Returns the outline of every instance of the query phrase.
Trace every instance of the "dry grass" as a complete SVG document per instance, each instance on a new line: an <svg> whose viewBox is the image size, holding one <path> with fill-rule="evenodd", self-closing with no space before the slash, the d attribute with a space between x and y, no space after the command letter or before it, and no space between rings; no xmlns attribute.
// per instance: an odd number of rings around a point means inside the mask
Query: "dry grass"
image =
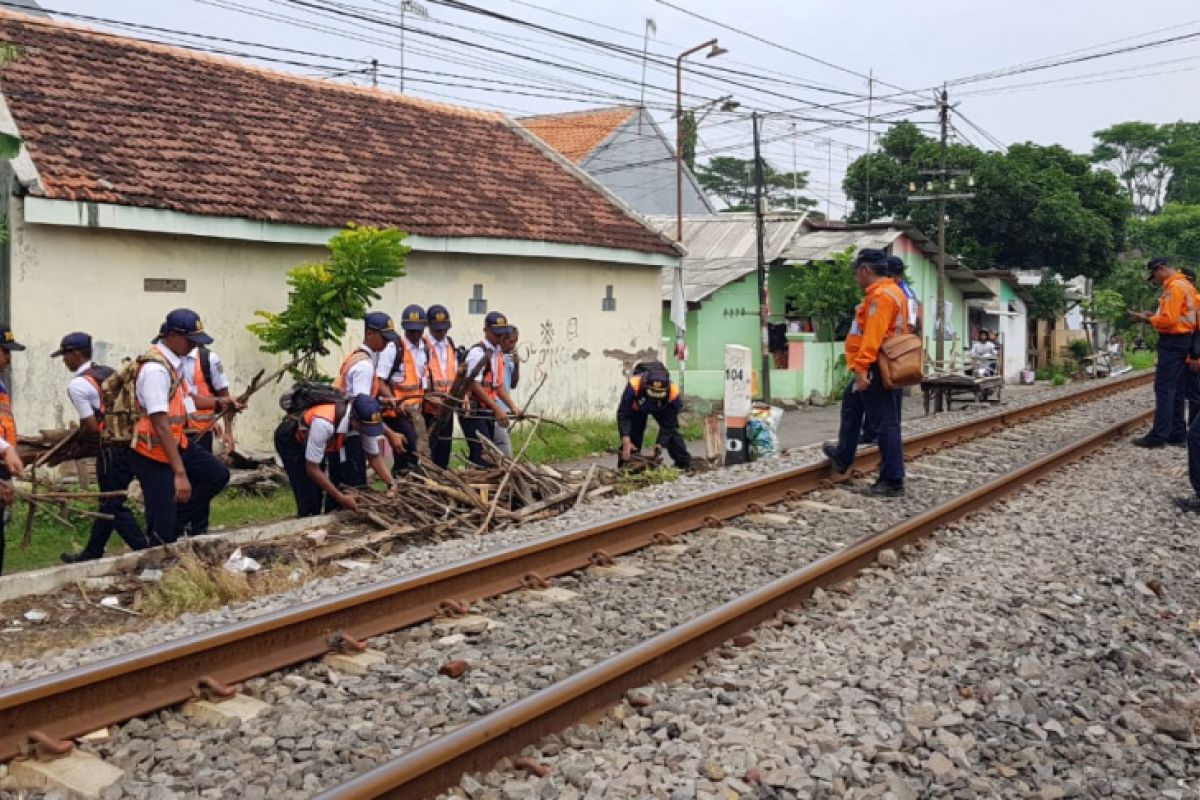
<svg viewBox="0 0 1200 800"><path fill-rule="evenodd" d="M232 573L219 564L209 564L192 552L182 553L179 563L165 571L160 582L142 599L141 610L151 616L173 618L185 613L201 612L250 599L257 596L282 592L302 584L309 572L303 565L279 564L252 574Z"/></svg>

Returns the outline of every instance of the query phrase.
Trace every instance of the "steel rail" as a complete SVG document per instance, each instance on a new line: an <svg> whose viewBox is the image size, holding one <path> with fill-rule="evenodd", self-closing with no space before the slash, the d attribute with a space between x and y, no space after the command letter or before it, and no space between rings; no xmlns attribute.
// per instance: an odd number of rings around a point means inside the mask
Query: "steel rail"
<svg viewBox="0 0 1200 800"><path fill-rule="evenodd" d="M1152 418L1153 411L1139 413L886 530L865 537L847 547L811 563L557 683L502 708L317 796L316 800L364 800L368 798L427 798L457 783L464 773L487 770L503 757L515 755L544 736L577 723L582 717L618 702L625 692L692 664L733 637L751 629L785 609L797 607L818 588L841 582L873 564L882 549L899 547L986 506L1057 469L1096 450Z"/></svg>
<svg viewBox="0 0 1200 800"><path fill-rule="evenodd" d="M559 534L292 607L224 627L0 689L0 763L40 746L51 751L86 733L229 687L245 680L324 655L349 642L366 639L432 619L451 605L489 598L635 550L717 521L726 519L847 479L833 476L826 461L686 497L649 510L627 514ZM912 437L905 444L906 456L914 456L1148 383L1152 375L1140 374L1099 384L1096 388L985 416ZM861 471L878 465L878 451L868 449L855 458L854 468Z"/></svg>

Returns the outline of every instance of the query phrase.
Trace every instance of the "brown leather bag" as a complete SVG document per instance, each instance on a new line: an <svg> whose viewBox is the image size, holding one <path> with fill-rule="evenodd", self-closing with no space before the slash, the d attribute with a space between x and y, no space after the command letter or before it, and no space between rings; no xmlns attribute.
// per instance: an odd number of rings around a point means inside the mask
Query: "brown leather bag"
<svg viewBox="0 0 1200 800"><path fill-rule="evenodd" d="M923 380L923 346L921 338L915 334L898 334L887 338L880 347L877 360L878 372L885 388L892 389L918 385Z"/></svg>

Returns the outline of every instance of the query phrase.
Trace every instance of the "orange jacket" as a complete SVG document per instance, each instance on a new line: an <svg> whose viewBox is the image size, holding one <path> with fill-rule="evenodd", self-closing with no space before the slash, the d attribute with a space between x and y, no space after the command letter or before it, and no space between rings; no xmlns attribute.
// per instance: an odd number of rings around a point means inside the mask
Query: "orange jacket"
<svg viewBox="0 0 1200 800"><path fill-rule="evenodd" d="M855 320L845 342L846 363L849 369L856 373L865 374L877 359L879 347L889 337L906 331L907 301L898 285L890 279L879 279L868 288L862 303L856 309Z"/></svg>
<svg viewBox="0 0 1200 800"><path fill-rule="evenodd" d="M213 426L216 416L215 409L196 409L188 414L187 430L194 434L203 434L208 432ZM204 377L201 358L209 358L207 352L200 352L193 361L193 375L188 377L197 397L209 398L214 396Z"/></svg>
<svg viewBox="0 0 1200 800"><path fill-rule="evenodd" d="M171 378L169 401L167 417L171 437L176 443L177 448L181 453L189 445L185 431L188 417L185 401L185 393L182 379L172 366L160 356L156 358L149 358L138 366L138 373L150 359L166 367ZM169 463L167 453L151 421L150 415L143 413L137 420L134 427L131 446L134 451L148 458L163 463Z"/></svg>
<svg viewBox="0 0 1200 800"><path fill-rule="evenodd" d="M352 352L345 358L340 366L338 375L334 382L334 387L341 391L345 392L347 388L347 374L353 365L363 360L370 359L370 355L360 348ZM372 397L378 397L380 392L380 386L381 382L377 374L374 374L372 381L370 393Z"/></svg>
<svg viewBox="0 0 1200 800"><path fill-rule="evenodd" d="M345 441L345 435L336 431L339 423L336 415L338 410L334 404L323 404L314 406L306 410L302 416L302 424L296 428L296 442L303 443L307 442L309 431L315 418L319 418L326 421L332 425L335 431L335 435L326 446L325 451L328 454L336 453L343 448Z"/></svg>
<svg viewBox="0 0 1200 800"><path fill-rule="evenodd" d="M1195 330L1197 321L1197 297L1196 290L1181 273L1175 273L1164 284L1157 313L1150 318L1151 325L1161 334L1187 334Z"/></svg>
<svg viewBox="0 0 1200 800"><path fill-rule="evenodd" d="M430 392L444 395L450 392L458 371L458 365L457 354L451 339L447 341L445 364L440 360L437 348L431 336L426 335L424 339L425 346L429 354L428 361L428 367L430 378ZM440 407L437 403L426 402L424 408L426 414L437 414Z"/></svg>
<svg viewBox="0 0 1200 800"><path fill-rule="evenodd" d="M17 444L17 430L15 420L12 413L11 400L7 388L0 382L0 435L7 442L14 446Z"/></svg>

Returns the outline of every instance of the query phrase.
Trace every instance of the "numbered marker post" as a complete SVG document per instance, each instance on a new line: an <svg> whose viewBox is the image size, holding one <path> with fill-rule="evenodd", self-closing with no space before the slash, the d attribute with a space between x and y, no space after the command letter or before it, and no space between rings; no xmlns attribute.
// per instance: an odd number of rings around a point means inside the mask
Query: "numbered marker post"
<svg viewBox="0 0 1200 800"><path fill-rule="evenodd" d="M751 385L752 381L751 352L749 348L738 345L725 345L725 367L724 402L725 424L725 465L734 465L749 462L749 455L746 436L746 426L751 407Z"/></svg>

